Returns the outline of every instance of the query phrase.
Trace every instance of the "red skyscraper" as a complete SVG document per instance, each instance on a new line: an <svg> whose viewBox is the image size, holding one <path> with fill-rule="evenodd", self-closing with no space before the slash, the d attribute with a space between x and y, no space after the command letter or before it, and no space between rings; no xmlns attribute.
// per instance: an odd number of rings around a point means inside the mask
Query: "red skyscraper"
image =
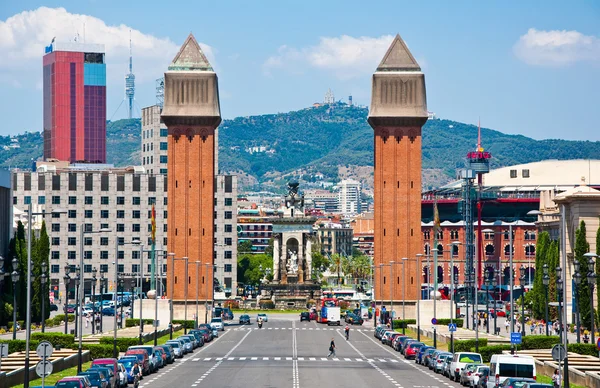
<svg viewBox="0 0 600 388"><path fill-rule="evenodd" d="M55 159L74 162L106 163L106 67L104 59L104 45L79 43L75 42L63 43L52 42L50 46L46 47L43 59L44 125L44 160Z"/></svg>

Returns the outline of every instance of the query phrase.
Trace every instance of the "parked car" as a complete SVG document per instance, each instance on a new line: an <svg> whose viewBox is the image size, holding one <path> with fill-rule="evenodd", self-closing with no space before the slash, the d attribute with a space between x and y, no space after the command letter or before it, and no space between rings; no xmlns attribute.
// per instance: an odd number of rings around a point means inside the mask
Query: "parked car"
<svg viewBox="0 0 600 388"><path fill-rule="evenodd" d="M171 340L166 342L166 344L171 346L173 348L174 354L176 358L183 358L184 354L183 344L179 341L175 340Z"/></svg>
<svg viewBox="0 0 600 388"><path fill-rule="evenodd" d="M545 384L539 383L535 382L537 383L526 383L521 387L524 388L553 388L553 385L549 384Z"/></svg>
<svg viewBox="0 0 600 388"><path fill-rule="evenodd" d="M453 357L451 367L451 375L448 377L454 381L458 381L460 377L460 373L463 368L468 364L476 363L481 364L482 360L481 354L477 353L465 352L456 352Z"/></svg>
<svg viewBox="0 0 600 388"><path fill-rule="evenodd" d="M153 372L157 371L160 367L161 362L158 359L157 355L156 355L154 350L154 346L150 345L137 345L135 346L131 346L127 349L130 350L144 350L147 352L149 359L150 368L151 372Z"/></svg>
<svg viewBox="0 0 600 388"><path fill-rule="evenodd" d="M50 312L54 311L58 311L58 306L55 304L50 304Z"/></svg>
<svg viewBox="0 0 600 388"><path fill-rule="evenodd" d="M490 363L490 375L488 381L488 387L492 388L497 386L501 386L506 379L513 378L525 378L536 379L536 365L534 359L530 356L498 354L494 354L491 358Z"/></svg>
<svg viewBox="0 0 600 388"><path fill-rule="evenodd" d="M190 339L186 337L182 336L176 338L184 343L184 348L187 354L193 351L193 345Z"/></svg>
<svg viewBox="0 0 600 388"><path fill-rule="evenodd" d="M402 334L395 332L389 332L386 336L382 342L383 343L386 345L391 346L393 341L396 337L400 336Z"/></svg>
<svg viewBox="0 0 600 388"><path fill-rule="evenodd" d="M398 336L396 336L392 342L391 347L396 350L398 348L398 344L401 338L406 337L405 335L401 334Z"/></svg>
<svg viewBox="0 0 600 388"><path fill-rule="evenodd" d="M118 359L119 364L123 366L125 370L128 384L129 383L134 383L134 376L131 375L131 370L134 364L138 362L138 358L134 356L126 356Z"/></svg>
<svg viewBox="0 0 600 388"><path fill-rule="evenodd" d="M487 372L486 376L487 375L489 375L489 366L483 365L479 365L475 370L469 377L469 380L467 386L471 387L472 388L478 387L480 378L485 373L483 372Z"/></svg>
<svg viewBox="0 0 600 388"><path fill-rule="evenodd" d="M474 364L468 364L460 371L459 378L459 383L462 385L470 385L469 383L469 379L470 377L481 364L477 364L473 363Z"/></svg>
<svg viewBox="0 0 600 388"><path fill-rule="evenodd" d="M411 342L406 348L404 354L405 358L408 359L415 359L418 352L420 351L421 347L425 347L425 344L421 342Z"/></svg>
<svg viewBox="0 0 600 388"><path fill-rule="evenodd" d="M487 388L487 384L489 377L490 371L489 366L487 369L483 369L481 372L481 374L478 379L477 383L476 388Z"/></svg>
<svg viewBox="0 0 600 388"><path fill-rule="evenodd" d="M91 384L89 380L86 376L69 376L63 378L55 384L55 387L60 388L91 388Z"/></svg>
<svg viewBox="0 0 600 388"><path fill-rule="evenodd" d="M74 304L68 304L66 308L67 309L67 313L74 313L75 311L76 305Z"/></svg>
<svg viewBox="0 0 600 388"><path fill-rule="evenodd" d="M397 344L395 350L402 352L404 347L405 343L409 341L415 341L414 339L407 336L402 336L402 337L398 339Z"/></svg>
<svg viewBox="0 0 600 388"><path fill-rule="evenodd" d="M410 338L399 342L399 350L401 353L401 354L405 355L405 352L407 348L411 343L418 342L416 339Z"/></svg>
<svg viewBox="0 0 600 388"><path fill-rule="evenodd" d="M263 322L268 322L268 317L266 313L258 313L257 316L257 322L261 317Z"/></svg>
<svg viewBox="0 0 600 388"><path fill-rule="evenodd" d="M147 351L143 349L133 349L125 351L125 356L130 356L130 355L138 357L138 363L141 367L143 376L149 375L151 372L151 367L149 359L149 356Z"/></svg>
<svg viewBox="0 0 600 388"><path fill-rule="evenodd" d="M436 363L437 357L442 353L447 353L447 352L440 350L435 350L431 355L429 358L427 367L428 366L430 370L433 370Z"/></svg>
<svg viewBox="0 0 600 388"><path fill-rule="evenodd" d="M224 331L224 326L223 319L221 318L212 318L210 323L211 327L218 329L216 330Z"/></svg>
<svg viewBox="0 0 600 388"><path fill-rule="evenodd" d="M450 378L451 372L451 368L452 356L448 356L444 361L441 374L445 376Z"/></svg>
<svg viewBox="0 0 600 388"><path fill-rule="evenodd" d="M530 383L536 383L536 380L529 378L516 378L512 377L510 378L506 378L503 382L499 387L504 388L523 388L525 384ZM488 382L488 387L489 385L489 380Z"/></svg>
<svg viewBox="0 0 600 388"><path fill-rule="evenodd" d="M162 347L156 346L154 348L154 353L159 361L159 367L161 368L167 365L167 356L165 351Z"/></svg>
<svg viewBox="0 0 600 388"><path fill-rule="evenodd" d="M415 362L422 365L425 365L425 358L427 354L431 354L435 349L434 347L430 346L422 346L417 354L415 358Z"/></svg>
<svg viewBox="0 0 600 388"><path fill-rule="evenodd" d="M108 364L92 364L88 370L91 370L96 369L102 371L108 383L108 387L117 387L117 375L115 372L115 370L112 365Z"/></svg>
<svg viewBox="0 0 600 388"><path fill-rule="evenodd" d="M231 309L229 308L224 308L223 311L222 316L223 320L233 320L234 316L234 315Z"/></svg>
<svg viewBox="0 0 600 388"><path fill-rule="evenodd" d="M175 358L175 354L172 346L167 344L162 344L164 345L157 345L164 349L166 356L167 365L168 364L170 364L174 362Z"/></svg>
<svg viewBox="0 0 600 388"><path fill-rule="evenodd" d="M115 308L111 307L104 307L101 311L102 315L110 316L114 316L116 311Z"/></svg>
<svg viewBox="0 0 600 388"><path fill-rule="evenodd" d="M438 373L442 373L443 371L444 363L447 358L453 356L451 355L453 354L445 352L447 353L440 353L436 358L433 364L433 368L434 372Z"/></svg>
<svg viewBox="0 0 600 388"><path fill-rule="evenodd" d="M301 312L300 315L300 322L305 321L306 321L310 322L310 314L307 310L306 312Z"/></svg>
<svg viewBox="0 0 600 388"><path fill-rule="evenodd" d="M98 388L110 388L107 381L106 377L102 371L97 369L96 370L92 369L88 369L87 371L83 371L77 374L83 376L87 376L89 380L91 385Z"/></svg>
<svg viewBox="0 0 600 388"><path fill-rule="evenodd" d="M250 316L247 314L241 314L239 318L239 324L250 324Z"/></svg>

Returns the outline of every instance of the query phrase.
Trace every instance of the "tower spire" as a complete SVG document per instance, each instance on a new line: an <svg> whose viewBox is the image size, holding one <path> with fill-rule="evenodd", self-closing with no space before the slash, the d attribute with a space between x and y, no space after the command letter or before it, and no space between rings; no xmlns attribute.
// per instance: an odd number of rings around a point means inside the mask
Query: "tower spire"
<svg viewBox="0 0 600 388"><path fill-rule="evenodd" d="M132 63L132 48L131 29L130 32L130 44L129 51L130 49L129 64L129 73L125 77L125 83L126 81L125 90L126 96L125 96L128 101L128 117L130 120L133 116L133 104L135 92L135 75L133 74Z"/></svg>
<svg viewBox="0 0 600 388"><path fill-rule="evenodd" d="M477 147L477 151L479 152L483 151L482 147L481 146L481 131L480 122L480 118L478 118L478 134Z"/></svg>

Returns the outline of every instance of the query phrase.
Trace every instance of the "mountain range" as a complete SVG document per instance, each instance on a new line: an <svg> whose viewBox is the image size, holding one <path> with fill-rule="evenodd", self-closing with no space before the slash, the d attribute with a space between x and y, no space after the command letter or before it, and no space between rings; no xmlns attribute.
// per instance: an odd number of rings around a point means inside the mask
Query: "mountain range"
<svg viewBox="0 0 600 388"><path fill-rule="evenodd" d="M334 182L343 178L353 178L361 180L366 188L372 186L373 146L373 132L367 121L368 108L337 103L332 105L323 105L292 112L235 118L230 120L224 120L219 128L219 167L222 172L234 172L240 175L241 184L248 189L281 188L290 175L315 183L315 179ZM433 119L424 124L422 145L424 188L435 187L454 178L456 169L462 167L467 152L474 150L477 142L477 126L444 119ZM484 149L492 153L491 167L495 168L549 159L578 159L597 158L600 153L600 142L558 140L536 140L520 135L511 135L487 128L481 128ZM140 164L140 119L126 119L107 123L107 161L118 166ZM40 132L0 137L0 166L29 168L32 160L41 157L43 150L43 140Z"/></svg>

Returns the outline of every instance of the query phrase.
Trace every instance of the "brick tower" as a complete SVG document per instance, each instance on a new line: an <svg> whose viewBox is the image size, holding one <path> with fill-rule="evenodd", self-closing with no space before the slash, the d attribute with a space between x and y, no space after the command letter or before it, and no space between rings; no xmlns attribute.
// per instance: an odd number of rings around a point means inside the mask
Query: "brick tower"
<svg viewBox="0 0 600 388"><path fill-rule="evenodd" d="M169 297L176 301L184 299L185 281L188 280L188 298L196 298L196 261L200 261L198 295L200 300L212 300L213 242L213 225L214 189L215 131L221 121L217 76L194 37L190 34L165 73L164 108L161 117L168 129L168 253L175 253L175 264L173 268L170 256L167 265L167 277ZM188 279L185 279L185 264L184 257L188 258ZM171 296L172 285L174 290Z"/></svg>
<svg viewBox="0 0 600 388"><path fill-rule="evenodd" d="M374 131L374 263L375 267L374 280L374 290L377 301L389 307L391 286L394 304L405 299L416 300L422 279L421 270L417 273L416 254L423 253L421 227L421 128L427 120L426 92L424 77L420 67L398 34L392 43L373 76L372 83L372 97L368 120ZM406 293L402 294L404 281ZM398 312L398 306L393 307Z"/></svg>

